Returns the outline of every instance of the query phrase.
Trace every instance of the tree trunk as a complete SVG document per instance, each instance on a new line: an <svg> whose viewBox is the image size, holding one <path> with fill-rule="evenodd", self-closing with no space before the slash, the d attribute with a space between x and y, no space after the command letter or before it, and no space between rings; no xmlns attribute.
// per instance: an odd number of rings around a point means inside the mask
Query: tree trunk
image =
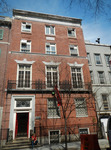
<svg viewBox="0 0 111 150"><path fill-rule="evenodd" d="M65 150L67 150L67 121L65 117Z"/></svg>

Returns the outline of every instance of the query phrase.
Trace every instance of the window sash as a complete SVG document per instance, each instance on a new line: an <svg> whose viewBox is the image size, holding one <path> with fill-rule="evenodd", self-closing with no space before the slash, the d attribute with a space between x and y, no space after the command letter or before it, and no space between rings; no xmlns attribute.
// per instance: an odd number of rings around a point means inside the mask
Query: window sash
<svg viewBox="0 0 111 150"><path fill-rule="evenodd" d="M98 72L100 84L105 84L105 81L104 72Z"/></svg>
<svg viewBox="0 0 111 150"><path fill-rule="evenodd" d="M53 131L55 130L51 131L50 132L50 143L54 143L52 144L56 143L59 143L59 130Z"/></svg>
<svg viewBox="0 0 111 150"><path fill-rule="evenodd" d="M31 50L31 42L26 41L26 43L24 40L24 43L22 39L21 44L21 52L30 52Z"/></svg>
<svg viewBox="0 0 111 150"><path fill-rule="evenodd" d="M19 65L18 76L18 88L22 88L25 87L26 88L30 88L31 84L30 80L31 78L31 66L27 65Z"/></svg>
<svg viewBox="0 0 111 150"><path fill-rule="evenodd" d="M54 44L46 44L46 53L49 54L56 54L56 45Z"/></svg>
<svg viewBox="0 0 111 150"><path fill-rule="evenodd" d="M76 100L75 98L76 111L76 116L79 117L83 117L88 115L86 102L84 98L77 98Z"/></svg>
<svg viewBox="0 0 111 150"><path fill-rule="evenodd" d="M55 33L54 34L55 27L53 26L46 26L45 28L47 29L45 30L47 35L54 35Z"/></svg>
<svg viewBox="0 0 111 150"><path fill-rule="evenodd" d="M4 30L2 29L0 29L0 40L4 39L3 38L3 34Z"/></svg>
<svg viewBox="0 0 111 150"><path fill-rule="evenodd" d="M29 32L31 32L31 24L26 22L24 23L22 23L22 31Z"/></svg>
<svg viewBox="0 0 111 150"><path fill-rule="evenodd" d="M75 36L75 29L70 29L69 27L68 32L68 36L76 37Z"/></svg>
<svg viewBox="0 0 111 150"><path fill-rule="evenodd" d="M110 62L109 61L110 55L105 55L106 65L108 65L109 67Z"/></svg>
<svg viewBox="0 0 111 150"><path fill-rule="evenodd" d="M70 45L70 52L71 56L78 56L78 50L77 46L74 45Z"/></svg>
<svg viewBox="0 0 111 150"><path fill-rule="evenodd" d="M108 102L107 95L103 94L102 97L104 110L109 110Z"/></svg>
<svg viewBox="0 0 111 150"><path fill-rule="evenodd" d="M95 54L95 58L96 62L97 65L101 64L101 59L100 54Z"/></svg>
<svg viewBox="0 0 111 150"><path fill-rule="evenodd" d="M60 109L57 105L57 103L56 99L50 98L49 97L47 104L48 110L47 114L48 118L52 117L50 118L56 118L60 117Z"/></svg>

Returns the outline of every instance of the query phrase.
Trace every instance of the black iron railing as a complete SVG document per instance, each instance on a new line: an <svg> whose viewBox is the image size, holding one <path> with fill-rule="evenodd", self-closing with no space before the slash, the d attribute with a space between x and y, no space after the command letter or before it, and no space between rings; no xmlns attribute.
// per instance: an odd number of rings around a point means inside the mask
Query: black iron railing
<svg viewBox="0 0 111 150"><path fill-rule="evenodd" d="M21 89L22 91L22 89L27 90L46 90L53 89L55 86L56 84L58 87L58 89L63 90L87 90L91 91L92 89L91 81L90 83L77 82L73 82L73 83L70 81L64 80L66 81L59 81L58 83L56 82L48 82L40 80L32 81L21 81L21 82L17 80L8 80L7 86L7 90L17 90Z"/></svg>

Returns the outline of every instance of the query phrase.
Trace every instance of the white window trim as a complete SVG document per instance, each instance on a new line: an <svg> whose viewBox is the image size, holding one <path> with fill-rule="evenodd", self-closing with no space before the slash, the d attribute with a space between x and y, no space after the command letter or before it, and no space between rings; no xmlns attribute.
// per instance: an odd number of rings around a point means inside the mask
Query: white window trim
<svg viewBox="0 0 111 150"><path fill-rule="evenodd" d="M89 60L90 61L90 63L87 64L91 66L93 64L91 63L91 57L90 57L90 53L89 52L87 52L87 60ZM89 59L88 59L88 55L89 55ZM90 60L89 59L90 59Z"/></svg>
<svg viewBox="0 0 111 150"><path fill-rule="evenodd" d="M73 56L73 55L70 54L76 54L78 54L74 56L78 56L79 56L78 46L76 45L69 45L69 49L70 55ZM70 47L71 49L71 47L75 48L76 46L77 52L78 53L71 53Z"/></svg>
<svg viewBox="0 0 111 150"><path fill-rule="evenodd" d="M26 53L30 53L31 51L31 41L29 40L21 40L20 43L20 52ZM30 51L27 52L26 50L26 52L22 51L22 46L21 45L22 43L26 43L26 44L30 45ZM29 41L30 41L30 42L29 43Z"/></svg>
<svg viewBox="0 0 111 150"><path fill-rule="evenodd" d="M31 33L32 31L32 24L31 23L23 22L21 24L21 32ZM26 25L30 25L31 27L31 29L29 30L25 29L24 31L23 27L23 23L25 27L25 23Z"/></svg>
<svg viewBox="0 0 111 150"><path fill-rule="evenodd" d="M59 131L59 135L61 134L61 131L59 130L50 130L48 131L49 139L49 145L50 143L50 131ZM59 144L61 141L61 137L59 136Z"/></svg>
<svg viewBox="0 0 111 150"><path fill-rule="evenodd" d="M89 129L88 127L84 128L79 128L79 135L82 135L80 133L80 129L87 129L88 130L88 134L90 134Z"/></svg>
<svg viewBox="0 0 111 150"><path fill-rule="evenodd" d="M61 116L57 116L49 117L47 113L47 117L49 119L56 119L59 118L57 119L61 118ZM48 98L47 100L47 111L48 113ZM60 107L57 106L59 110L60 113Z"/></svg>
<svg viewBox="0 0 111 150"><path fill-rule="evenodd" d="M45 35L48 35L55 36L55 26L51 25L45 25ZM49 34L46 33L46 28L47 26L50 27L49 32ZM51 34L51 27L54 27L54 34Z"/></svg>
<svg viewBox="0 0 111 150"><path fill-rule="evenodd" d="M75 28L68 28L67 31L67 33L68 37L72 38L76 38L76 30ZM70 35L72 36L70 36L68 33L69 30L73 31L72 30L74 29L75 35L75 36Z"/></svg>
<svg viewBox="0 0 111 150"><path fill-rule="evenodd" d="M17 98L16 100L15 98L14 110L27 110L32 109L32 99L30 98L26 98L20 99L22 98ZM30 107L16 107L17 100L30 100Z"/></svg>
<svg viewBox="0 0 111 150"><path fill-rule="evenodd" d="M31 68L30 69L30 87L29 88L23 87L18 87L18 81L19 69L19 64L17 64L17 74L16 81L17 81L16 85L16 89L32 89L32 83L31 85L32 79L32 65L30 63ZM25 63L24 65L26 65Z"/></svg>
<svg viewBox="0 0 111 150"><path fill-rule="evenodd" d="M101 96L103 108L103 110L108 111L110 109L109 98L108 93L102 93ZM107 99L108 109L106 109L104 108L103 95L106 95L107 97Z"/></svg>
<svg viewBox="0 0 111 150"><path fill-rule="evenodd" d="M109 67L111 65L107 64L106 56L109 56L109 61L110 59L110 55L109 54L105 54L104 56L105 58L106 66Z"/></svg>
<svg viewBox="0 0 111 150"><path fill-rule="evenodd" d="M46 43L45 46L45 54L52 55L56 55L57 54L57 50L56 45L55 43ZM49 45L51 47L53 44L55 47L55 54L51 54L53 53L49 54L47 53L46 46ZM50 51L51 53L51 50Z"/></svg>

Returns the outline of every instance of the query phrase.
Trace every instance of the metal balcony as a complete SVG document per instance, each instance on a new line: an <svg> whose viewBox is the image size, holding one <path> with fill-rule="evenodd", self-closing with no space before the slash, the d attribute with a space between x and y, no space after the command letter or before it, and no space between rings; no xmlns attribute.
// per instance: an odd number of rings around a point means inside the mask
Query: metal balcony
<svg viewBox="0 0 111 150"><path fill-rule="evenodd" d="M50 91L54 90L55 85L57 85L59 90L62 91L80 92L90 92L92 91L92 87L91 83L75 82L71 83L71 81L63 80L65 81L59 81L58 83L56 82L57 83L42 81L43 80L29 81L24 81L20 82L16 80L8 80L7 86L7 90L8 92L11 91L33 91L38 92L43 91L41 92L46 91Z"/></svg>

